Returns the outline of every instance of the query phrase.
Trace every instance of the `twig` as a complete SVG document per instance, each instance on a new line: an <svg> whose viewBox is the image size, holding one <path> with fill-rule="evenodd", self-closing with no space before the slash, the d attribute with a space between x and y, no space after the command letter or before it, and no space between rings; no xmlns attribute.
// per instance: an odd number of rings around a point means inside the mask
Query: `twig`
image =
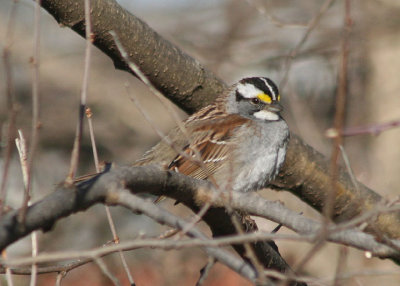
<svg viewBox="0 0 400 286"><path fill-rule="evenodd" d="M360 135L369 134L377 136L381 134L383 132L400 126L400 120L394 120L388 122L382 123L363 126L351 127L346 127L342 132L342 136L353 136Z"/></svg>
<svg viewBox="0 0 400 286"><path fill-rule="evenodd" d="M336 111L334 121L334 127L338 135L335 138L333 149L331 156L330 172L331 174L331 188L326 197L323 211L325 223L324 223L319 235L318 240L314 246L299 263L296 269L299 271L304 267L325 243L329 231L327 231L330 219L332 215L337 191L337 178L339 170L338 163L338 158L342 141L341 131L344 123L346 94L347 88L347 67L348 47L348 43L350 24L350 9L349 2L346 0L345 11L345 19L344 28L345 32L343 37L342 46L342 51L341 68L339 74L339 86L336 101Z"/></svg>
<svg viewBox="0 0 400 286"><path fill-rule="evenodd" d="M90 108L87 108L85 113L88 120L88 124L93 153L93 155L96 171L98 174L100 171L99 162L97 149L96 146L96 142L94 134L94 130L92 120L92 115L93 115ZM112 217L109 207L105 204L105 210L110 229L113 237L113 241L116 245L120 242L119 237L116 231L115 224ZM119 254L123 267L124 270L128 278L130 285L134 285L134 281L127 264L126 259L122 251L120 251Z"/></svg>
<svg viewBox="0 0 400 286"><path fill-rule="evenodd" d="M360 190L356 179L352 168L350 164L350 161L344 148L343 145L339 145L340 151L348 173L356 191L357 191L357 195L360 195Z"/></svg>
<svg viewBox="0 0 400 286"><path fill-rule="evenodd" d="M92 119L93 114L91 110L91 108L87 107L85 111L86 117L88 121L88 125L91 143L93 153L93 157L96 170L97 173L101 172L100 171L98 155L95 137L94 134L94 129Z"/></svg>
<svg viewBox="0 0 400 286"><path fill-rule="evenodd" d="M281 224L300 234L314 234L314 243L321 239L321 229L326 228L325 223L318 223L309 219L299 215L291 210L287 209L278 202L271 202L263 200L257 195L252 193L242 194L237 192L232 194L231 204L235 209L239 209L249 213L249 214L259 216ZM385 257L390 252L393 259L400 261L400 254L395 251L389 245L389 247L377 242L372 235L355 230L342 230L340 224L337 226L329 226L325 231L327 241L336 242L358 248L362 250L369 250L373 249L374 256ZM214 202L213 206L224 205L229 198L220 195ZM201 196L205 201L209 195L211 197L216 194L210 190L201 190ZM395 243L396 247L400 247L400 242L392 239L390 243Z"/></svg>
<svg viewBox="0 0 400 286"><path fill-rule="evenodd" d="M295 272L295 273L299 273L303 270L306 265L314 256L325 244L326 234L325 234L320 231L317 235L317 240L314 244L311 249L307 251L307 252L301 260L294 266Z"/></svg>
<svg viewBox="0 0 400 286"><path fill-rule="evenodd" d="M120 286L119 280L110 272L105 264L101 258L97 257L95 257L94 260L96 264L97 264L104 275L110 279L112 283L116 286Z"/></svg>
<svg viewBox="0 0 400 286"><path fill-rule="evenodd" d="M334 227L336 231L339 231L353 228L358 226L369 221L373 221L377 216L384 213L388 213L395 212L400 210L400 205L394 206L388 206L384 204L380 204L382 205L377 205L372 209L368 211L366 211L350 220L343 222L339 224Z"/></svg>
<svg viewBox="0 0 400 286"><path fill-rule="evenodd" d="M309 24L299 23L287 23L282 21L277 18L271 13L268 10L269 3L267 2L263 2L264 6L259 5L256 1L252 0L246 0L246 1L249 5L254 7L261 15L265 15L270 22L274 25L278 27L292 28L307 27L308 25Z"/></svg>
<svg viewBox="0 0 400 286"><path fill-rule="evenodd" d="M252 246L248 242L244 242L243 246L245 250L245 254L247 258L252 264L258 273L257 282L257 284L263 285L266 284L269 279L265 276L263 275L264 267L257 257L255 252ZM231 220L236 230L239 235L243 235L245 233L242 227L242 225L239 221L230 203L232 197L233 191L231 188L228 193L228 198L227 202L225 206L227 210L230 214ZM245 217L241 218L245 220ZM211 202L206 202L209 203Z"/></svg>
<svg viewBox="0 0 400 286"><path fill-rule="evenodd" d="M15 130L15 125L17 112L14 100L14 82L12 74L12 68L10 62L11 53L10 51L13 41L13 37L17 8L17 1L13 1L8 20L5 40L5 44L3 50L4 72L5 76L6 92L5 91L7 104L6 105L8 117L8 124L3 123L0 127L1 128L0 132L4 132L0 137L5 141L1 142L5 146L3 156L3 169L0 190L0 217L2 217L6 201L6 197L7 193L6 188L9 168L11 160L12 151L14 146L13 141ZM7 266L5 269L5 278L8 286L12 286L14 285L11 271ZM2 250L1 255L2 259L7 259L7 254L6 250ZM6 128L8 132L5 132Z"/></svg>
<svg viewBox="0 0 400 286"><path fill-rule="evenodd" d="M166 224L176 228L181 229L187 225L186 221L162 209L150 202L124 191L114 190L109 194L110 200L117 204L128 208L134 211L139 211L160 223ZM239 258L222 249L219 249L214 246L206 246L206 250L208 254L217 259L235 271L251 280L255 279L256 275L252 267ZM43 254L35 258L31 257L22 259L16 259L0 262L6 264L19 265L29 263L34 259L37 263L46 261L48 262L66 259L83 258L90 254L91 257L99 257L104 250L98 249L91 252L78 251L74 252L70 251L64 255L57 253L53 255L47 254ZM178 244L186 244L191 247L194 245L192 241L183 241L179 242L174 240L165 241L145 239L141 241L139 240L135 243L143 243L147 245L151 245L168 248L173 247ZM215 244L212 239L210 242L206 236L196 228L192 228L188 233L192 237L199 238L198 242ZM126 245L126 242L122 242L118 245L110 245L109 247L115 250L123 249ZM106 250L109 254L110 249Z"/></svg>
<svg viewBox="0 0 400 286"><path fill-rule="evenodd" d="M61 286L61 281L65 275L65 273L63 272L59 272L57 275L55 286Z"/></svg>
<svg viewBox="0 0 400 286"><path fill-rule="evenodd" d="M271 239L304 242L313 243L315 235L273 234L269 232L258 232L256 233L248 233L241 235L233 235L225 237L208 238L197 235L189 234L194 238L177 240L173 239L147 238L139 238L123 241L118 245L110 243L100 247L91 250L71 251L61 251L50 253L43 253L35 257L17 258L8 259L2 261L5 265L18 266L28 265L34 263L52 263L67 260L78 259L86 263L93 260L93 257L102 257L120 251L129 251L144 248L154 248L167 250L174 249L180 249L198 247L219 247L248 242L256 242ZM79 263L79 261L75 261L64 265L43 266L39 269L41 273L61 272L64 271L68 272L73 264ZM12 268L13 272L23 275L31 273L26 269ZM184 226L187 222L183 220L179 224L184 223L180 226ZM180 217L174 217L175 221ZM197 228L193 228L197 232ZM157 210L156 214L160 213Z"/></svg>
<svg viewBox="0 0 400 286"><path fill-rule="evenodd" d="M6 265L4 273L6 274L5 276L7 283L8 286L12 286L14 285L12 277L12 273L11 269L7 266ZM6 250L3 250L1 254L2 259L7 260L7 254Z"/></svg>
<svg viewBox="0 0 400 286"><path fill-rule="evenodd" d="M137 65L130 60L118 37L114 31L109 32L113 38L118 49L122 57L133 73L134 72L140 80L146 84L149 89L166 108L176 123L178 127L189 143L191 139L184 125L178 115L172 107L170 103L166 100L161 92L157 90L147 77L143 73ZM201 158L200 152L195 148L193 149L194 153L194 157L188 155L177 148L173 142L168 139L159 129L154 123L141 106L139 102L135 97L131 96L131 99L137 107L139 111L153 129L160 137L163 140L179 154L198 165L208 174L208 180L213 183L216 188L219 188L212 174L210 174L208 169ZM197 223L207 211L210 207L210 204L204 204L191 223L188 227L188 229ZM184 235L187 230L186 228L183 232Z"/></svg>
<svg viewBox="0 0 400 286"><path fill-rule="evenodd" d="M6 88L6 105L8 117L8 123L3 123L0 127L2 133L4 128L4 134L1 134L4 141L0 143L5 146L3 156L3 169L0 190L0 218L3 213L3 208L6 202L6 185L11 158L14 146L13 141L15 130L15 126L17 111L14 100L14 82L12 73L12 69L10 61L11 53L11 48L13 41L16 14L17 10L17 0L12 3L11 11L9 12L9 16L5 40L5 44L3 50L4 71ZM8 132L5 132L6 128Z"/></svg>
<svg viewBox="0 0 400 286"><path fill-rule="evenodd" d="M336 269L334 277L333 286L338 286L343 285L339 282L341 282L341 276L344 270L345 268L346 270L346 261L348 257L348 250L346 246L341 246L339 249L339 253L337 262L336 267Z"/></svg>
<svg viewBox="0 0 400 286"><path fill-rule="evenodd" d="M347 90L348 65L349 43L350 32L352 21L350 11L350 0L346 0L345 5L344 30L342 43L341 64L339 75L338 90L336 98L336 110L334 120L334 128L338 134L333 141L333 149L331 155L330 167L331 179L331 189L327 194L323 211L324 216L329 220L332 216L338 185L337 179L339 170L338 161L340 150L340 145L342 145L343 138L341 134L343 127L345 118L345 114Z"/></svg>
<svg viewBox="0 0 400 286"><path fill-rule="evenodd" d="M93 261L90 257L85 259L78 259L74 261L66 263L52 265L50 266L38 266L37 270L37 274L59 273L65 273L62 275L65 275L70 271L83 265ZM14 266L11 270L13 275L31 275L32 273L32 268L20 267L21 268L15 267ZM6 270L0 267L0 272L1 274L6 273ZM6 261L9 261L5 259L7 258L2 258Z"/></svg>
<svg viewBox="0 0 400 286"><path fill-rule="evenodd" d="M138 110L156 133L157 135L179 154L188 160L192 161L199 164L202 168L206 168L203 161L196 159L201 157L197 150L194 150L196 154L196 157L192 157L187 155L187 154L182 152L182 150L178 149L174 142L171 141L157 126L153 121L149 115L145 111L138 99L134 96L129 94L128 88L127 92L131 100L136 106ZM207 211L211 204L207 203L202 206L202 208L197 213L191 223L187 225L187 229L183 229L181 233L185 235L187 231L197 223ZM191 141L187 134L185 127L181 125L181 130L185 130L185 133L189 142ZM153 91L157 94L159 93L156 89L152 88ZM137 70L137 74L141 74L140 70ZM182 125L181 121L179 121L179 124ZM212 176L210 176L212 182ZM124 51L122 49L122 54ZM207 172L209 170L205 169ZM125 58L125 54L123 57ZM143 76L145 79L144 75ZM216 187L216 182L215 185Z"/></svg>
<svg viewBox="0 0 400 286"><path fill-rule="evenodd" d="M183 229L188 223L183 220L174 216L151 203L136 196L133 196L127 192L121 192L114 198L112 194L109 195L121 205L129 208L135 211L139 211L160 223L164 223L179 229ZM232 269L248 279L252 280L255 279L255 273L247 267L246 263L242 259L235 258L226 252L214 247L205 247L207 254L219 260ZM205 240L207 237L198 230L193 228L188 231L188 235Z"/></svg>
<svg viewBox="0 0 400 286"><path fill-rule="evenodd" d="M23 181L25 188L28 188L29 173L27 153L27 149L24 137L22 131L18 129L19 137L20 138L16 138L15 141L18 150L23 177ZM31 238L32 248L32 257L36 257L38 253L38 248L37 231L32 232ZM31 275L30 286L36 285L37 275L37 266L34 262L31 267ZM31 205L30 199L27 203L27 207Z"/></svg>
<svg viewBox="0 0 400 286"><path fill-rule="evenodd" d="M90 0L85 0L85 14L86 36L85 64L85 68L83 81L82 86L81 108L86 107L86 101L88 88L89 74L91 54L91 48L93 40L93 35L91 31ZM93 114L89 108L85 110L88 120L89 129L94 159L95 163L96 171L98 173L100 172L99 165L98 154L95 141L94 130L91 118ZM113 236L114 243L119 244L119 239L111 213L108 206L105 206L105 209L108 223ZM130 272L125 258L122 252L118 252L125 272L128 278L130 285L134 284L133 278ZM71 180L73 177L77 167L79 155L79 147L75 149L75 144L76 142L78 147L80 145L75 140L74 146L74 150L76 150L76 156L71 157L77 159L72 164L71 160L71 168L75 168L72 170L70 170ZM80 123L80 132L79 137L83 136L82 135L83 118L79 117Z"/></svg>
<svg viewBox="0 0 400 286"><path fill-rule="evenodd" d="M78 167L80 151L80 146L82 138L83 126L83 120L86 107L87 98L89 81L90 72L91 54L91 48L93 40L93 37L91 25L90 8L90 0L84 0L85 22L85 30L86 46L85 51L84 70L81 93L79 111L78 120L73 147L68 175L65 181L66 183L71 185L75 176Z"/></svg>
<svg viewBox="0 0 400 286"><path fill-rule="evenodd" d="M187 154L182 152L182 150L178 149L174 142L173 142L160 130L147 113L142 106L139 101L135 96L129 94L128 89L126 89L129 96L131 100L136 106L138 110L156 133L157 135L179 154L185 158L199 164L202 168L206 168L201 160L198 160L200 157L197 150L194 150L196 154L195 158L187 155ZM200 220L205 213L206 213L210 206L210 204L205 204L195 216L191 223L187 225L187 229L183 229L182 234L183 235ZM181 125L181 130L185 130L186 135L187 133L185 127ZM157 94L160 93L154 88L151 89ZM136 73L141 74L140 70L138 68ZM187 139L190 143L190 138L187 137ZM181 121L179 121L179 124L182 125ZM123 49L121 53L124 53ZM125 54L123 56L125 59ZM145 79L144 75L143 76Z"/></svg>
<svg viewBox="0 0 400 286"><path fill-rule="evenodd" d="M204 282L208 276L209 273L211 269L215 264L215 259L209 257L208 260L207 264L202 268L200 272L200 276L196 284L196 286L202 286Z"/></svg>
<svg viewBox="0 0 400 286"><path fill-rule="evenodd" d="M33 161L37 145L38 137L38 131L40 127L39 114L39 89L40 73L39 69L40 65L40 26L41 4L41 0L35 0L34 19L34 37L33 56L31 59L31 63L33 68L32 91L32 124L30 142L29 153L27 157L27 169L25 190L23 200L23 205L20 213L19 220L24 223L26 212L30 198L31 187L32 177Z"/></svg>
<svg viewBox="0 0 400 286"><path fill-rule="evenodd" d="M336 278L341 280L350 279L359 276L374 276L393 275L395 276L399 274L395 271L393 272L373 271L369 269L365 271L361 271L344 273L336 277L332 277L320 278L308 276L296 276L296 281L302 281L307 283L311 283L313 285L330 285ZM279 272L272 270L264 270L264 274L277 279L283 280L287 279L285 275ZM358 284L361 286L362 284Z"/></svg>
<svg viewBox="0 0 400 286"><path fill-rule="evenodd" d="M133 210L139 211L145 214L151 218L159 222L163 222L167 224L176 228L182 229L188 224L185 221L172 215L151 203L140 198L136 196L133 196L127 192L120 192L116 199L119 204L129 208ZM221 258L223 263L237 272L248 279L253 280L255 277L255 273L246 267L247 265L241 259L235 258L227 253L219 249L212 247L206 247L206 250L209 255L218 259L219 261ZM188 231L189 236L196 237L203 239L207 239L207 237L195 228L193 228Z"/></svg>
<svg viewBox="0 0 400 286"><path fill-rule="evenodd" d="M16 12L16 3L14 0L9 17L7 28L6 39L6 43L3 50L3 58L5 71L6 83L6 93L8 113L8 123L7 134L2 134L2 138L4 138L6 148L4 148L4 163L2 177L2 182L0 188L0 218L3 214L3 210L6 200L6 184L13 146L12 141L12 134L15 128L15 124L16 112L14 105L14 100L13 96L14 92L13 79L11 70L10 59L10 48L12 41L12 34L14 30L14 24ZM6 276L6 280L8 285L13 286L13 281L11 271L7 266L5 269ZM2 258L5 259L7 258L7 253L4 249L1 254ZM4 130L1 128L1 132ZM1 127L5 126L7 125L3 125Z"/></svg>
<svg viewBox="0 0 400 286"><path fill-rule="evenodd" d="M292 62L294 58L295 58L302 47L307 40L311 33L318 24L320 20L325 13L333 3L336 0L326 0L322 6L321 7L319 11L310 21L307 26L308 26L307 30L306 31L301 39L297 44L291 51L287 57L285 62L284 69L284 74L282 79L280 83L280 88L283 90L288 80Z"/></svg>
<svg viewBox="0 0 400 286"><path fill-rule="evenodd" d="M136 64L130 61L128 54L119 40L118 36L114 31L110 31L111 36L112 36L117 47L122 57L129 68L133 73L137 75L140 80L145 83L148 88L167 109L179 128L186 140L190 143L191 138L186 129L186 128L177 114L167 100L166 100L161 92L157 90ZM174 143L169 140L156 126L152 121L149 116L146 116L144 109L140 108L139 110L147 121L151 124L152 127L159 136L163 140L175 150L179 154L185 158L200 166L206 172L208 176L208 180L213 183L217 189L218 186L212 174L210 174L201 157L200 152L195 148L193 149L194 153L194 157L188 155L182 152L182 150L177 149ZM140 106L138 100L131 100L138 106Z"/></svg>
<svg viewBox="0 0 400 286"><path fill-rule="evenodd" d="M121 249L117 249L109 252L110 253L103 253L105 252L99 254L88 251L88 255L79 255L77 259L70 261L66 263L56 264L52 263L52 265L46 266L39 266L37 269L37 274L55 273L54 272L61 274L63 278L68 272L85 264L92 262L94 256L102 257L115 252L121 251ZM13 273L17 275L31 275L32 269L22 267L20 268L12 268ZM106 249L106 247L112 245L116 245L112 242L108 242L98 249ZM43 254L37 256L33 259L31 264L36 262L35 259L48 255L47 254ZM72 258L68 259L61 259L64 260L69 260L74 259L74 252L72 252ZM0 266L0 273L5 272ZM130 249L122 249L125 250L132 250ZM60 252L61 256L64 255Z"/></svg>

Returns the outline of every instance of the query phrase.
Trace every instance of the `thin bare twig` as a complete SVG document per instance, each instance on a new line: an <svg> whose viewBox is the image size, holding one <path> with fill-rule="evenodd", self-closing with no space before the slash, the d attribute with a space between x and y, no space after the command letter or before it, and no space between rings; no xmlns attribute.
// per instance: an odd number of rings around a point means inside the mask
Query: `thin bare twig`
<svg viewBox="0 0 400 286"><path fill-rule="evenodd" d="M68 175L65 181L68 184L72 184L77 170L79 161L80 147L82 138L83 126L83 120L86 107L87 98L89 81L90 72L91 54L91 48L93 40L92 28L91 28L90 5L90 0L85 0L84 3L85 9L85 23L86 45L85 51L84 70L81 93L79 111L78 120L73 147Z"/></svg>
<svg viewBox="0 0 400 286"><path fill-rule="evenodd" d="M350 161L344 148L343 145L339 145L340 151L342 155L342 159L343 159L345 165L351 180L357 192L357 195L360 195L360 191L359 186L358 184L352 168L350 164Z"/></svg>
<svg viewBox="0 0 400 286"><path fill-rule="evenodd" d="M345 6L344 29L344 34L342 42L342 49L341 68L339 74L339 86L336 101L336 111L334 121L334 127L338 135L335 139L331 156L330 173L331 171L331 189L327 194L323 211L325 223L323 223L323 227L320 231L320 234L318 240L314 246L299 263L296 269L299 271L305 266L325 243L328 233L328 227L335 203L337 188L337 178L339 170L338 163L338 159L342 142L341 130L342 130L344 123L345 109L345 105L347 86L347 71L348 45L348 41L351 21L350 16L350 8L349 3L347 0Z"/></svg>
<svg viewBox="0 0 400 286"><path fill-rule="evenodd" d="M94 133L94 129L92 121L92 115L93 115L90 108L87 108L85 113L88 120L88 122L90 137L91 141L96 172L99 173L100 171L98 155ZM118 244L120 241L119 237L116 231L115 224L110 211L109 207L105 204L105 209L108 223L113 237L113 243ZM130 285L134 285L134 281L127 264L126 259L122 251L119 251L119 255L123 266L123 268L128 278Z"/></svg>
<svg viewBox="0 0 400 286"><path fill-rule="evenodd" d="M317 241L316 241L311 249L307 251L307 252L301 260L297 262L297 263L294 267L295 271L293 272L298 273L300 273L304 268L309 261L313 258L315 254L317 254L320 249L324 246L325 242L325 235L320 230L320 232L317 236Z"/></svg>
<svg viewBox="0 0 400 286"><path fill-rule="evenodd" d="M70 170L67 179L67 183L72 183L78 166L79 156L79 152L83 129L83 110L87 114L89 129L93 153L95 164L96 172L100 172L98 156L92 122L91 120L92 114L90 109L86 109L90 70L91 54L91 50L93 39L90 9L91 4L90 0L85 0L84 4L85 16L86 47L85 52L85 62L82 86L81 100L79 114L79 119L71 160ZM105 210L110 229L112 234L114 243L119 244L119 239L111 213L108 206L105 206ZM133 285L134 281L129 269L125 258L122 252L118 252L125 272L131 285Z"/></svg>
<svg viewBox="0 0 400 286"><path fill-rule="evenodd" d="M310 21L307 26L309 26L301 39L297 44L291 51L287 57L285 62L284 69L284 74L282 79L280 83L280 89L283 90L289 78L289 74L291 67L292 62L294 58L295 58L306 41L314 29L318 24L320 20L325 13L333 3L336 0L326 0L322 6L321 7L319 11Z"/></svg>
<svg viewBox="0 0 400 286"><path fill-rule="evenodd" d="M101 172L100 171L98 154L97 149L96 142L94 134L94 129L92 119L93 114L91 110L91 108L87 107L85 111L86 117L88 121L88 125L91 143L93 153L93 157L96 170L97 173Z"/></svg>
<svg viewBox="0 0 400 286"><path fill-rule="evenodd" d="M94 260L95 262L99 267L103 274L111 280L111 281L115 286L119 286L121 285L119 281L108 269L106 265L101 258L97 257L95 257Z"/></svg>
<svg viewBox="0 0 400 286"><path fill-rule="evenodd" d="M13 141L15 130L15 126L17 110L14 100L14 83L12 71L12 67L10 62L11 56L11 47L13 42L13 38L15 25L15 21L17 10L17 0L14 0L12 5L8 20L4 47L3 50L4 72L5 78L5 85L6 89L5 92L7 105L6 103L8 118L7 123L3 123L0 127L3 133L3 128L8 130L0 137L4 140L2 145L5 146L3 156L3 169L0 190L0 218L2 215L4 206L6 202L6 185L11 158L12 151L14 146Z"/></svg>
<svg viewBox="0 0 400 286"><path fill-rule="evenodd" d="M384 213L388 213L395 212L400 210L400 205L393 205L392 206L390 202L388 204L384 203L377 205L372 209L368 211L366 211L359 215L348 221L343 222L339 224L334 227L336 231L339 231L353 228L369 222L367 221L372 221L379 215Z"/></svg>
<svg viewBox="0 0 400 286"><path fill-rule="evenodd" d="M379 135L383 132L400 126L400 120L394 120L389 122L373 124L364 126L350 127L346 127L342 132L342 136L352 136L368 134L375 135L375 136Z"/></svg>
<svg viewBox="0 0 400 286"><path fill-rule="evenodd" d="M109 253L102 253L98 254L89 251L90 254L81 256L74 256L74 252L72 252L72 257L69 259L64 259L67 260L76 259L66 263L56 264L52 263L51 265L47 266L39 266L37 270L37 274L55 273L54 272L61 274L64 278L68 272L81 266L88 263L93 262L93 257L95 256L100 257L120 251L131 250L135 248L129 249L119 249L119 248L114 251L110 251ZM22 267L20 268L12 268L13 273L17 275L31 275L32 269ZM116 245L111 241L98 248L99 249L107 249L107 246ZM36 263L36 259L41 259L39 258L48 255L46 254L42 254L33 258L32 263ZM4 273L3 269L0 268L0 273ZM60 255L63 256L63 254Z"/></svg>
<svg viewBox="0 0 400 286"><path fill-rule="evenodd" d="M5 276L7 283L8 286L12 286L14 285L12 277L12 273L13 274L11 270L8 266L6 266L4 271L6 275ZM7 254L6 250L3 250L1 254L2 259L7 260Z"/></svg>
<svg viewBox="0 0 400 286"><path fill-rule="evenodd" d="M14 100L14 83L12 71L12 67L10 62L11 54L11 47L13 42L13 38L17 8L17 0L14 0L12 5L8 20L4 47L2 56L3 56L5 80L5 84L6 88L5 92L7 104L6 105L8 117L7 123L3 123L0 127L0 131L5 133L0 135L3 140L2 145L5 146L3 154L3 169L0 188L0 217L2 216L5 207L7 194L6 184L7 182L9 168L14 145L13 143L13 139L15 131L15 126L17 111ZM7 266L5 269L5 280L7 281L7 285L12 286L14 285L11 271ZM4 259L8 258L6 250L2 250L1 257Z"/></svg>
<svg viewBox="0 0 400 286"><path fill-rule="evenodd" d="M35 257L13 258L1 261L6 265L21 266L36 263L50 263L67 260L76 259L93 261L93 257L102 257L120 251L129 251L144 248L153 248L169 250L170 249L178 249L198 247L214 247L227 246L247 242L254 242L271 239L306 242L313 243L315 235L280 234L275 234L268 232L258 232L256 233L248 233L240 235L234 235L225 237L209 238L203 237L201 238L197 235L190 239L183 239L177 240L173 239L147 238L137 238L132 240L122 241L118 245L111 243L90 250L72 251L61 251L50 253L43 253ZM70 267L70 263L65 265L51 266L42 266L40 270L44 273L67 271L65 267ZM25 274L28 272L20 268L14 270L20 274ZM180 219L181 229L187 222L177 217L174 219ZM198 232L197 227L193 231ZM189 235L193 236L193 232Z"/></svg>
<svg viewBox="0 0 400 286"><path fill-rule="evenodd" d="M302 281L307 283L311 283L313 285L330 285L336 278L342 280L349 279L360 276L380 276L393 275L395 276L399 274L396 272L371 271L371 269L364 271L350 272L344 273L336 277L330 277L320 278L313 276L295 276L297 281ZM277 279L283 280L287 279L285 274L283 274L277 271L271 270L264 270L264 274ZM360 283L359 286L364 285Z"/></svg>
<svg viewBox="0 0 400 286"><path fill-rule="evenodd" d="M348 250L346 246L341 246L339 249L339 253L337 262L336 267L336 269L334 277L333 286L338 286L342 285L341 282L341 276L344 271L345 268L346 270L346 263L348 256Z"/></svg>
<svg viewBox="0 0 400 286"><path fill-rule="evenodd" d="M23 181L25 188L28 188L29 173L27 148L25 140L22 131L18 129L19 137L20 138L16 138L15 141L18 150L23 177ZM32 253L32 257L36 257L38 253L38 246L37 231L31 233ZM31 275L30 286L36 285L37 275L37 266L34 262L31 267ZM30 199L27 203L27 207L31 205Z"/></svg>
<svg viewBox="0 0 400 286"><path fill-rule="evenodd" d="M30 141L29 152L27 158L27 176L23 201L23 205L20 213L19 220L24 223L27 208L30 197L32 177L33 162L38 140L38 132L40 127L39 114L39 100L40 62L40 27L41 5L41 0L35 0L34 19L34 37L33 56L31 59L31 63L33 68L32 91L32 124Z"/></svg>
<svg viewBox="0 0 400 286"><path fill-rule="evenodd" d="M350 32L352 21L350 11L350 0L345 0L344 11L345 14L344 19L344 30L342 42L341 62L340 64L339 75L338 90L336 98L336 110L334 120L334 128L338 135L334 139L330 167L332 186L326 197L325 204L323 211L324 216L328 219L330 219L332 215L337 191L337 179L339 170L338 161L340 150L340 145L342 145L343 138L341 134L344 125L346 104L347 90L348 65L349 43Z"/></svg>
<svg viewBox="0 0 400 286"><path fill-rule="evenodd" d="M61 280L64 278L65 274L64 272L59 272L57 275L55 286L61 286Z"/></svg>
<svg viewBox="0 0 400 286"><path fill-rule="evenodd" d="M251 0L246 0L246 1L249 5L254 7L261 15L265 15L270 22L274 25L278 27L291 28L307 27L308 25L309 24L301 23L290 23L284 22L280 20L271 13L269 11L269 5L268 1L263 1L264 6L260 5L257 1Z"/></svg>
<svg viewBox="0 0 400 286"><path fill-rule="evenodd" d="M209 273L211 269L214 265L216 261L215 260L214 258L208 257L208 261L206 265L202 268L200 272L200 276L196 284L196 286L202 286L204 282L208 276Z"/></svg>

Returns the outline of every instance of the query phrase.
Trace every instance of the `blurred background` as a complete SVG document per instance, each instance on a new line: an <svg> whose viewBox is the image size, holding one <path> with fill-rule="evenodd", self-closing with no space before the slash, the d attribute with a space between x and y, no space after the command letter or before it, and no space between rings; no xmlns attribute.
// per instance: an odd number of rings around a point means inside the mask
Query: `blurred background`
<svg viewBox="0 0 400 286"><path fill-rule="evenodd" d="M331 142L324 133L333 123L344 19L344 1L335 1L324 11L327 1L307 0L236 0L204 1L119 0L121 5L148 24L160 34L194 57L228 83L233 83L245 76L267 76L280 84L285 117L291 129L317 150L328 156L331 151ZM35 156L33 176L33 201L38 200L51 192L67 175L77 119L84 64L85 41L68 28L60 27L52 17L43 10L40 21L40 122L39 145ZM351 18L353 22L350 39L349 71L345 126L350 127L382 123L400 119L400 2L396 0L352 0L351 5ZM88 103L93 112L93 123L100 160L111 161L121 165L132 163L160 139L140 114L130 98L136 97L164 133L176 125L166 110L141 82L126 72L115 70L110 59L93 47ZM3 52L8 43L14 96L18 106L16 125L29 139L31 129L32 107L31 100L34 11L33 1L1 0L0 5L0 48ZM399 195L400 175L400 128L394 128L377 136L367 135L347 137L344 146L356 178L390 201ZM400 285L400 271L392 262L366 258L363 252L349 248L328 244L306 265L304 273L322 279L310 285L332 285L340 250L346 253L343 272L348 278L341 281L341 285ZM164 251L151 249L143 249L125 253L137 285L194 285L207 259L201 250ZM39 251L76 250L97 247L112 239L103 206L96 206L87 211L59 221L51 232L39 235ZM121 240L144 236L155 236L167 229L142 216L135 215L121 208L111 208ZM23 186L18 156L14 148L7 182L7 205L17 209L22 202ZM111 285L95 265L89 264L72 271L63 279L62 285ZM3 56L0 66L0 109L1 141L0 173L3 174L8 115L6 100L6 70ZM318 218L318 213L290 194L265 190L261 194L270 200L280 200L288 207L309 217ZM221 265L216 265L204 285L248 285L250 284ZM296 265L313 246L305 243L277 241L281 253L290 265ZM85 127L79 173L83 174L95 171L88 131ZM30 253L30 239L26 238L8 248L8 256L14 257ZM105 260L125 285L128 285L117 255L111 255ZM162 205L185 218L192 214L183 208L167 201ZM41 275L38 285L54 285L56 274ZM260 229L271 230L277 225L268 221L256 219ZM15 285L27 285L30 277L14 276ZM315 28L311 30L309 24L316 20ZM290 62L287 56L294 52L295 56ZM176 108L182 119L187 116ZM296 48L304 40L304 44Z"/></svg>

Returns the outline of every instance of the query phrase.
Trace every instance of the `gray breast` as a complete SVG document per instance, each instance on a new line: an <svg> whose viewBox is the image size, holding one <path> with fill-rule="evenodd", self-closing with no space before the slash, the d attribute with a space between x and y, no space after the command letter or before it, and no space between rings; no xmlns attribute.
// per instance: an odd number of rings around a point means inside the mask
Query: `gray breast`
<svg viewBox="0 0 400 286"><path fill-rule="evenodd" d="M233 156L237 167L232 174L234 176L233 181L233 191L254 191L265 187L277 174L285 158L287 141L289 136L288 126L284 120L269 122L257 122L255 128L251 131L249 127L243 127L238 134L243 140L238 149Z"/></svg>

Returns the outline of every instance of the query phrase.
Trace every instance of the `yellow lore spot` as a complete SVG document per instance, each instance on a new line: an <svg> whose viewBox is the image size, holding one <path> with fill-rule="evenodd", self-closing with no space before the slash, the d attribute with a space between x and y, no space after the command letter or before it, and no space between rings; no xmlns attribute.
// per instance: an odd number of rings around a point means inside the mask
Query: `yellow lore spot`
<svg viewBox="0 0 400 286"><path fill-rule="evenodd" d="M269 95L262 93L261 93L257 95L257 98L266 103L271 103L272 101L271 97Z"/></svg>
<svg viewBox="0 0 400 286"><path fill-rule="evenodd" d="M279 94L277 97L277 101L280 101L280 97L281 98Z"/></svg>

